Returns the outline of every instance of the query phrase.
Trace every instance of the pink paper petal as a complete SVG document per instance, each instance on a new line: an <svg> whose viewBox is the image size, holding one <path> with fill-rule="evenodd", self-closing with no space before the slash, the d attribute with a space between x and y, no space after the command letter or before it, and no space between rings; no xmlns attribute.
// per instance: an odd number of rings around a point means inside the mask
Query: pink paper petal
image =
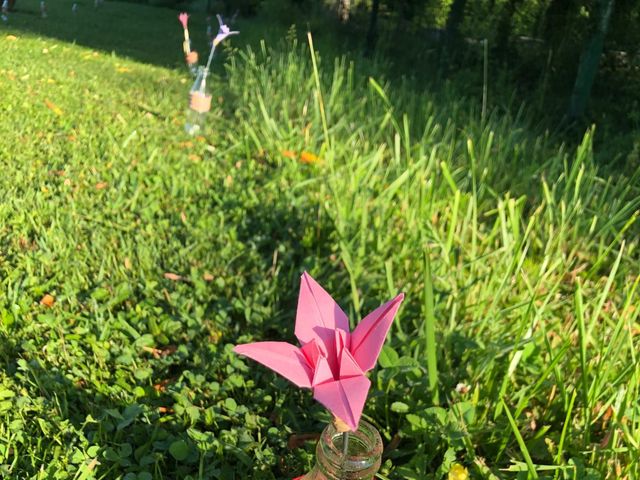
<svg viewBox="0 0 640 480"><path fill-rule="evenodd" d="M339 375L341 379L357 376L363 376L364 373L356 361L351 354L348 349L344 348L342 352L340 364L340 373Z"/></svg>
<svg viewBox="0 0 640 480"><path fill-rule="evenodd" d="M339 328L347 332L349 331L349 324L347 316L329 294L309 275L305 271L301 278L300 290L296 317L295 334L301 344L305 344L316 338L319 348L327 358L332 369L336 372L338 365L335 344L335 329Z"/></svg>
<svg viewBox="0 0 640 480"><path fill-rule="evenodd" d="M317 364L312 382L312 386L316 386L329 381L334 381L334 376L332 371L326 358L320 357Z"/></svg>
<svg viewBox="0 0 640 480"><path fill-rule="evenodd" d="M375 365L380 352L388 332L398 309L404 298L404 294L400 294L392 300L379 307L364 318L358 325L351 335L351 343L350 350L353 356L364 372L371 370Z"/></svg>
<svg viewBox="0 0 640 480"><path fill-rule="evenodd" d="M308 365L304 355L299 348L285 342L259 342L255 343L239 345L233 348L236 353L252 359L271 369L301 388L310 388L313 375L311 368Z"/></svg>
<svg viewBox="0 0 640 480"><path fill-rule="evenodd" d="M301 350L305 357L308 363L312 369L315 369L318 359L321 355L321 353L316 340L315 339L310 342L302 346Z"/></svg>
<svg viewBox="0 0 640 480"><path fill-rule="evenodd" d="M187 29L188 27L188 20L189 16L188 14L183 12L179 14L178 18L184 29Z"/></svg>
<svg viewBox="0 0 640 480"><path fill-rule="evenodd" d="M348 344L349 337L349 333L341 329L335 329L336 354L336 358L340 359L342 355L342 351L346 348L348 349L349 345Z"/></svg>
<svg viewBox="0 0 640 480"><path fill-rule="evenodd" d="M370 386L370 380L364 376L359 376L320 384L313 389L315 399L323 405L334 415L346 423L353 432L357 429Z"/></svg>

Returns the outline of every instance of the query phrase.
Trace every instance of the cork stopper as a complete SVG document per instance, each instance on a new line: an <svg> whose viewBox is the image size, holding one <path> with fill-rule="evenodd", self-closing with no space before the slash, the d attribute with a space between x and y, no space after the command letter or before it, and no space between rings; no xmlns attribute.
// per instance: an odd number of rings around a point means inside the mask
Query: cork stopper
<svg viewBox="0 0 640 480"><path fill-rule="evenodd" d="M212 96L203 93L197 92L190 93L190 98L189 107L193 110L199 113L205 113L210 111L211 103Z"/></svg>
<svg viewBox="0 0 640 480"><path fill-rule="evenodd" d="M348 426L344 421L337 417L334 417L334 419L333 423L336 430L340 433L351 431L351 430Z"/></svg>
<svg viewBox="0 0 640 480"><path fill-rule="evenodd" d="M191 51L185 55L185 59L187 64L190 66L198 63L198 58L199 60L198 53L195 51Z"/></svg>

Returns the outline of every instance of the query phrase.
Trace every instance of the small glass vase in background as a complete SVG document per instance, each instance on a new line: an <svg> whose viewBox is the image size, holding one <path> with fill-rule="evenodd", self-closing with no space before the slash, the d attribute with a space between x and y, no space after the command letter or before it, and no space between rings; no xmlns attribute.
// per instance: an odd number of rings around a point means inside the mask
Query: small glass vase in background
<svg viewBox="0 0 640 480"><path fill-rule="evenodd" d="M375 427L364 421L360 421L359 427L356 432L349 432L349 441L346 456L343 452L343 434L338 431L333 423L328 425L322 433L316 448L316 464L312 471L297 480L373 480L381 465L381 458L383 449L381 437Z"/></svg>
<svg viewBox="0 0 640 480"><path fill-rule="evenodd" d="M209 75L208 69L204 67L198 67L195 81L189 93L189 107L187 110L185 128L186 132L191 135L196 135L203 132L207 114L210 110L211 106L211 100L212 96L208 93L207 82Z"/></svg>

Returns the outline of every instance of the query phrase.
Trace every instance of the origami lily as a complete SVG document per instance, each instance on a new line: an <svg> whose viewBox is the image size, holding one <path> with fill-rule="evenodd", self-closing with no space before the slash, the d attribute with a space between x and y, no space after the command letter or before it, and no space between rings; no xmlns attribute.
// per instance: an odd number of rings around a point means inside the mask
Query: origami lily
<svg viewBox="0 0 640 480"><path fill-rule="evenodd" d="M188 26L188 21L189 15L185 12L178 14L178 18L183 27L184 36L183 49L185 55L189 55L190 51L191 43L189 35Z"/></svg>
<svg viewBox="0 0 640 480"><path fill-rule="evenodd" d="M183 27L184 31L188 29L188 20L189 16L188 13L184 12L183 12L178 15L178 18Z"/></svg>
<svg viewBox="0 0 640 480"><path fill-rule="evenodd" d="M239 31L230 31L229 27L224 23L221 16L217 15L218 20L220 25L218 33L214 39L212 43L214 48L221 42L230 35L239 34Z"/></svg>
<svg viewBox="0 0 640 480"><path fill-rule="evenodd" d="M278 373L299 387L313 389L313 397L353 431L357 430L371 382L364 374L374 367L396 313L404 297L403 293L382 305L365 317L350 334L348 317L335 301L307 272L302 275L296 316L295 335L301 344L300 348L285 342L270 341L239 345L234 348L235 353L251 358Z"/></svg>

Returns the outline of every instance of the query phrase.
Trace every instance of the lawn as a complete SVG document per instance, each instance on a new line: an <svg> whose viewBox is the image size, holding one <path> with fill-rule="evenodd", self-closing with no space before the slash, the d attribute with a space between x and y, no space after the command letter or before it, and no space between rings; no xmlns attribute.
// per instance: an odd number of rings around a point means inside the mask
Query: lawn
<svg viewBox="0 0 640 480"><path fill-rule="evenodd" d="M319 432L331 417L307 393L231 351L234 344L267 339L292 341L299 276L306 269L337 298L354 324L365 314L400 291L407 295L375 371L364 417L379 428L386 447L380 479L441 479L455 462L467 467L472 479L640 479L639 251L640 171L615 176L595 163L592 142L599 129L589 129L579 145L568 145L529 114L492 101L483 116L478 88L450 82L426 87L408 77L393 77L388 62L338 50L341 41L318 28L312 55L305 26L287 28L273 19L242 20L215 67L214 104L204 135L192 138L182 132L190 77L181 64L181 31L174 11L110 1L97 10L87 1L72 15L70 0L49 1L49 19L39 19L36 0L18 0L19 11L0 27L0 474L12 479L288 479L304 473L313 462L314 441L290 445L292 435ZM194 14L195 46L204 45L204 14Z"/></svg>

